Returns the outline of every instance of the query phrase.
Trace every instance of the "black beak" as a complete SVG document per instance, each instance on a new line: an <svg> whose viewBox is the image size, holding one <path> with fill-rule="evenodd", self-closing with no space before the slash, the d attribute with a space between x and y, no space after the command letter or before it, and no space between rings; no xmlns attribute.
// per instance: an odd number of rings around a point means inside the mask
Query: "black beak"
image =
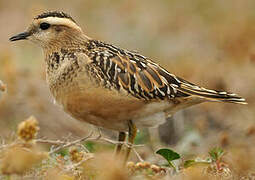
<svg viewBox="0 0 255 180"><path fill-rule="evenodd" d="M27 37L31 35L29 32L25 32L21 33L10 38L8 39L11 41L23 40L27 39Z"/></svg>

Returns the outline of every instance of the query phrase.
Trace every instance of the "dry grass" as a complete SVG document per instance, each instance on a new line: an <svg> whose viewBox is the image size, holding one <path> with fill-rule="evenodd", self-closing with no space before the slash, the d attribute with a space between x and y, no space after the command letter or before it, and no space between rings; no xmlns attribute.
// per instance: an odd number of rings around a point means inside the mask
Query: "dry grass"
<svg viewBox="0 0 255 180"><path fill-rule="evenodd" d="M227 179L254 178L254 174L255 162L250 158L255 152L255 148L246 145L240 146L234 146L227 150L227 154L219 149L211 150L208 157L201 157L205 159L197 158L196 162L208 162L206 163L197 163L187 166L184 162L187 157L183 156L176 167L177 171L169 166L165 166L160 157L152 163L144 161L139 157L136 159L141 161L136 163L132 161L123 166L123 157L115 157L112 152L100 152L90 153L84 144L89 141L97 141L101 140L115 145L119 143L103 137L94 137L92 133L83 138L77 140L71 141L67 138L63 141L59 140L56 141L44 139L38 139L36 136L39 129L37 120L32 116L19 124L15 138L6 144L4 140L0 148L0 179L46 179L73 180L78 179L117 180L121 179L125 180L138 179L202 179ZM52 145L50 149L41 147L40 143ZM63 153L65 149L69 149L67 153ZM133 148L142 148L142 146L135 147ZM129 146L127 143L123 145Z"/></svg>

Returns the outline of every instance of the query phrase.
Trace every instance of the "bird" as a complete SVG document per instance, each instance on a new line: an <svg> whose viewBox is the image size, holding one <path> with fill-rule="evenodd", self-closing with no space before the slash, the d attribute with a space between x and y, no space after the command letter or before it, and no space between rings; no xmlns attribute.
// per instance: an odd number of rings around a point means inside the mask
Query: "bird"
<svg viewBox="0 0 255 180"><path fill-rule="evenodd" d="M115 151L119 155L122 149L122 145L125 140L131 145L127 147L124 159L127 161L138 130L138 129L148 127L155 127L165 122L166 117L172 116L175 112L191 106L205 102L227 102L239 104L247 104L246 100L236 94L227 92L208 89L189 82L171 73L150 58L140 54L140 53L121 48L112 44L91 38L85 33L74 19L69 14L59 11L47 11L36 16L32 21L31 25L23 32L11 37L9 41L28 40L38 45L43 49L46 68L46 81L55 100L63 109L67 113L76 119L103 128L113 130L118 132L118 141L123 143L117 143Z"/></svg>

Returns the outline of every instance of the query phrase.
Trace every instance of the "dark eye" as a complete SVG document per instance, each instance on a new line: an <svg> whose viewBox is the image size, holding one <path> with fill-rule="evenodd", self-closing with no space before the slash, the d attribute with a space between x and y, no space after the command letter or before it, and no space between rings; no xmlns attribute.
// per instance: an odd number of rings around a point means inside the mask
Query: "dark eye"
<svg viewBox="0 0 255 180"><path fill-rule="evenodd" d="M40 29L45 30L49 28L50 26L50 24L46 23L41 23L40 25Z"/></svg>

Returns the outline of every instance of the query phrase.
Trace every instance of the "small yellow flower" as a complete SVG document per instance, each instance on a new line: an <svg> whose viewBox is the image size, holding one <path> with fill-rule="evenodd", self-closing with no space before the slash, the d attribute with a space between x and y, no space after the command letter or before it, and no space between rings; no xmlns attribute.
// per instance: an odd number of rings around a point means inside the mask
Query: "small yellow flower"
<svg viewBox="0 0 255 180"><path fill-rule="evenodd" d="M135 170L135 163L131 161L129 163L128 161L126 166L129 170L133 170L131 171Z"/></svg>
<svg viewBox="0 0 255 180"><path fill-rule="evenodd" d="M138 162L137 164L136 162L135 169L139 170L137 169L146 169L151 167L151 164L148 162Z"/></svg>
<svg viewBox="0 0 255 180"><path fill-rule="evenodd" d="M78 147L71 147L69 150L70 158L72 162L76 163L80 162L83 158L84 156L84 152L80 151L80 153L77 148Z"/></svg>
<svg viewBox="0 0 255 180"><path fill-rule="evenodd" d="M39 129L38 124L38 122L35 117L32 116L30 117L26 120L22 122L18 125L18 129L17 132L18 137L26 142L28 142L34 139L36 136Z"/></svg>
<svg viewBox="0 0 255 180"><path fill-rule="evenodd" d="M1 160L0 169L1 173L6 175L15 174L24 174L36 164L38 164L44 159L48 158L48 153L40 151L34 144L29 144L26 143L22 144L14 144L8 147L1 152Z"/></svg>
<svg viewBox="0 0 255 180"><path fill-rule="evenodd" d="M152 164L150 168L151 168L154 173L159 173L161 169L159 166Z"/></svg>

